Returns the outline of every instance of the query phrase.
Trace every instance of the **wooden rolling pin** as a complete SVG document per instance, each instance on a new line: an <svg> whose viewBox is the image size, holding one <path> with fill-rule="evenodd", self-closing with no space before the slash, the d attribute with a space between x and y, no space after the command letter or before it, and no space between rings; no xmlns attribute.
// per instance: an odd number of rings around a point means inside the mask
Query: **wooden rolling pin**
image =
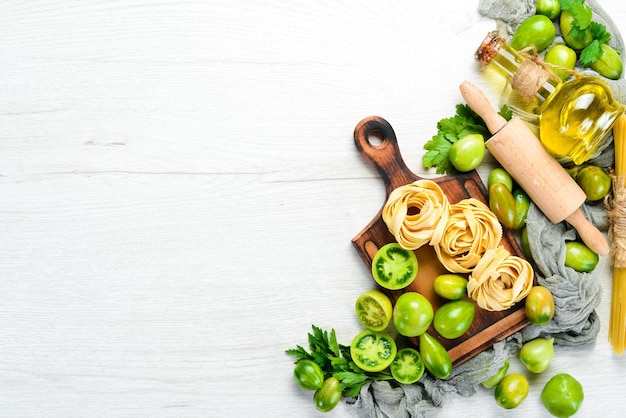
<svg viewBox="0 0 626 418"><path fill-rule="evenodd" d="M574 227L585 244L600 256L609 254L609 244L604 235L584 217L580 207L586 200L585 193L565 170L545 149L536 136L521 119L514 117L508 122L497 113L481 90L469 81L465 81L460 86L461 94L467 103L485 122L489 130L493 135L486 143L486 147L494 157L511 175L549 220L555 224L564 220Z"/></svg>

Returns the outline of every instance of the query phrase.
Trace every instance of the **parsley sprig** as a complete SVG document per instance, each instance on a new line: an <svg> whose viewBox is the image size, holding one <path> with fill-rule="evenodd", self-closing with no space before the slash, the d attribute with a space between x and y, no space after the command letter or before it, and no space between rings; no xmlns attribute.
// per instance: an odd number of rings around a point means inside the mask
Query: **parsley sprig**
<svg viewBox="0 0 626 418"><path fill-rule="evenodd" d="M451 145L458 140L463 137L470 134L480 134L487 138L490 135L488 129L482 118L477 114L466 104L456 104L456 115L440 120L437 124L437 134L423 146L427 151L422 158L422 163L425 168L431 168L436 167L436 174L451 174L455 172L455 169L449 160L448 155ZM503 106L499 113L507 120L511 119L511 113L507 106Z"/></svg>
<svg viewBox="0 0 626 418"><path fill-rule="evenodd" d="M286 350L287 354L296 357L296 362L306 359L311 360L318 364L324 373L324 379L333 376L340 381L344 396L357 397L359 394L362 386L366 383L381 380L393 380L392 374L385 372L373 373L362 371L352 360L349 347L339 344L337 341L335 330L331 329L330 333L312 324L313 332L308 334L309 350L299 345L295 348Z"/></svg>
<svg viewBox="0 0 626 418"><path fill-rule="evenodd" d="M593 21L593 15L592 8L584 4L584 0L559 0L562 11L567 11L571 13L573 18L572 26L568 35L578 40L583 41L590 33L593 40L580 52L580 62L584 67L588 67L595 63L604 53L601 45L608 43L611 39L611 35L603 24Z"/></svg>

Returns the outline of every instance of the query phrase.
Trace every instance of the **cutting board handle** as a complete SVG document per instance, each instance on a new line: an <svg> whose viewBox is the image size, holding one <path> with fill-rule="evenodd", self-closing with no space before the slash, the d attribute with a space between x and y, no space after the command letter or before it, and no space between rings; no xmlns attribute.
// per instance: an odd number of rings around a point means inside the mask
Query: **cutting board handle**
<svg viewBox="0 0 626 418"><path fill-rule="evenodd" d="M385 185L387 197L393 189L420 179L420 178L410 171L402 159L394 130L386 120L378 116L369 116L360 121L357 125L354 132L354 139L356 147L364 159L370 164L378 170Z"/></svg>

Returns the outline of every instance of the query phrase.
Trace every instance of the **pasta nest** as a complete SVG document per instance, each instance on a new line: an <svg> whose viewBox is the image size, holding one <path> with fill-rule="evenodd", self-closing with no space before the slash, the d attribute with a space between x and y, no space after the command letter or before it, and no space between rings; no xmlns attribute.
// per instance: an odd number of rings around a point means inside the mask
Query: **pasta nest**
<svg viewBox="0 0 626 418"><path fill-rule="evenodd" d="M500 311L509 308L526 297L532 288L534 276L532 266L524 259L511 255L504 247L500 246L494 249L487 251L470 274L467 286L468 296L474 300L481 308L492 311Z"/></svg>
<svg viewBox="0 0 626 418"><path fill-rule="evenodd" d="M474 198L468 198L451 205L449 215L443 228L438 228L431 241L439 260L448 271L455 273L469 273L477 265L481 258L488 250L496 248L501 241L503 233L501 224L491 210L482 202Z"/></svg>
<svg viewBox="0 0 626 418"><path fill-rule="evenodd" d="M414 250L430 242L433 236L442 234L440 230L445 227L445 223L449 215L449 201L441 189L434 181L423 179L397 188L392 191L382 211L382 218L400 245L407 250Z"/></svg>

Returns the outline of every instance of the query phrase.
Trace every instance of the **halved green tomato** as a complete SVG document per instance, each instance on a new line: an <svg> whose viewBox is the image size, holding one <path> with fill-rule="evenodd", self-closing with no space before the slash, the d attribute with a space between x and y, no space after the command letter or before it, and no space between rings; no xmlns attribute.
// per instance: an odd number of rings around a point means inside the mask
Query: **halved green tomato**
<svg viewBox="0 0 626 418"><path fill-rule="evenodd" d="M360 295L357 299L355 306L356 315L358 319L365 328L376 331L383 331L389 324L391 320L393 311L392 304L388 296L381 292L376 290L369 290Z"/></svg>
<svg viewBox="0 0 626 418"><path fill-rule="evenodd" d="M367 372L380 372L389 366L392 362L397 352L397 347L393 338L387 333L368 330L364 330L355 337L352 342L350 348L350 353L353 361L358 367Z"/></svg>
<svg viewBox="0 0 626 418"><path fill-rule="evenodd" d="M406 347L398 351L390 367L392 375L397 382L405 384L411 384L417 382L424 373L425 367L421 357L418 351L410 347Z"/></svg>
<svg viewBox="0 0 626 418"><path fill-rule="evenodd" d="M372 261L372 274L376 282L384 288L391 290L397 290L402 289L411 284L417 275L418 267L418 261L414 252L403 248L397 243L389 243L380 248L375 255Z"/></svg>

